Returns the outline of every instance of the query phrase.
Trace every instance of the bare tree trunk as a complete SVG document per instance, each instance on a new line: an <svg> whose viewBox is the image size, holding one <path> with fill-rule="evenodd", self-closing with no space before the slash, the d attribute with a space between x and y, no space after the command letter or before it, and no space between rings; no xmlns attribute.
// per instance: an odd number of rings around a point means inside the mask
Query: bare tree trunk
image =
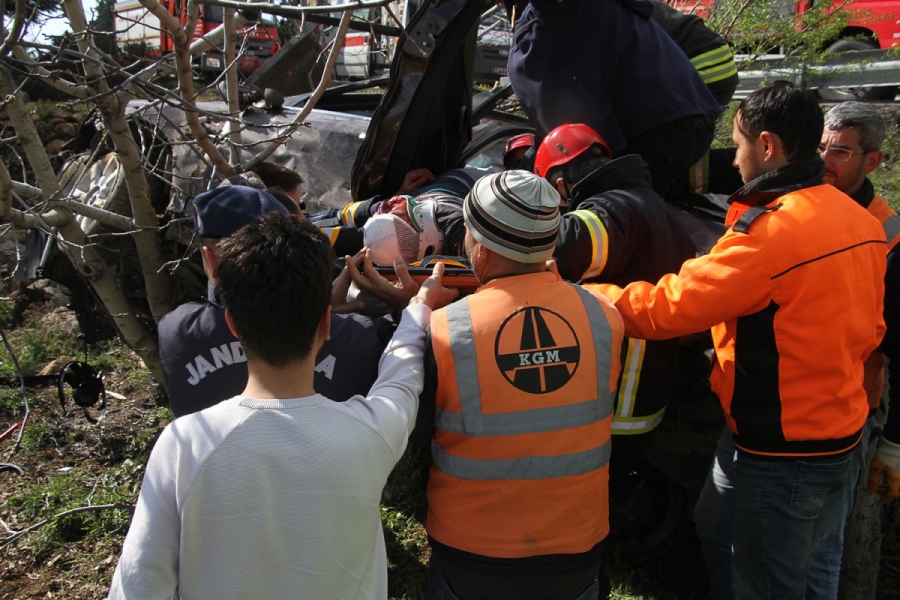
<svg viewBox="0 0 900 600"><path fill-rule="evenodd" d="M7 113L15 129L18 142L22 147L28 161L35 175L38 187L43 191L44 197L52 197L59 190L59 185L51 164L27 108L16 93L16 88L13 78L5 65L0 64L0 94L4 97Z"/></svg>
<svg viewBox="0 0 900 600"><path fill-rule="evenodd" d="M170 276L163 266L165 262L158 237L158 219L150 201L150 193L139 148L134 139L124 112L128 99L124 93L111 93L102 70L98 65L90 61L84 61L84 68L91 82L88 87L94 89L98 95L95 99L115 148L124 173L131 203L133 217L137 230L132 234L143 273L149 306L156 322L174 308L173 290ZM95 54L89 39L81 0L64 0L63 4L70 23L77 36L79 48L83 54L89 55Z"/></svg>
<svg viewBox="0 0 900 600"><path fill-rule="evenodd" d="M227 95L228 115L233 118L225 124L224 131L229 141L232 150L231 163L241 165L241 151L240 147L241 141L240 127L235 124L240 117L238 89L237 65L235 61L236 47L238 41L235 23L235 9L225 8L224 13L223 25L225 29L224 55L227 68L225 78Z"/></svg>
<svg viewBox="0 0 900 600"><path fill-rule="evenodd" d="M103 260L88 242L84 233L78 225L70 212L62 213L59 207L42 216L29 214L24 215L19 211L11 208L13 183L5 166L0 163L0 215L5 219L26 227L42 224L56 226L61 237L60 245L94 290L109 313L125 342L137 353L160 384L164 385L157 341L137 318L114 277ZM21 110L7 110L16 131L36 135L30 116L25 112L23 122ZM7 91L0 77L0 93L7 97L8 107L25 109L20 99ZM7 70L0 66L0 75Z"/></svg>

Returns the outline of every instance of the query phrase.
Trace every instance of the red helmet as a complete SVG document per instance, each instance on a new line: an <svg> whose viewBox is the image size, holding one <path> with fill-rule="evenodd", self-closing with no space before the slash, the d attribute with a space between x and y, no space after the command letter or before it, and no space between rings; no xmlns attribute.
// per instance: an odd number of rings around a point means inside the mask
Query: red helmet
<svg viewBox="0 0 900 600"><path fill-rule="evenodd" d="M507 142L504 151L504 155L516 149L525 147L526 148L535 146L535 136L531 133L524 133L512 137Z"/></svg>
<svg viewBox="0 0 900 600"><path fill-rule="evenodd" d="M532 156L534 151L529 149L533 148L535 144L534 134L530 133L525 133L514 136L508 140L504 150L503 159L503 165L505 169L522 168L524 152L532 152ZM523 151L521 152L512 153L517 150Z"/></svg>
<svg viewBox="0 0 900 600"><path fill-rule="evenodd" d="M545 137L537 151L535 162L535 173L544 178L552 168L566 163L583 153L594 144L600 144L608 158L612 158L612 152L605 140L589 126L584 124L566 124L555 128Z"/></svg>

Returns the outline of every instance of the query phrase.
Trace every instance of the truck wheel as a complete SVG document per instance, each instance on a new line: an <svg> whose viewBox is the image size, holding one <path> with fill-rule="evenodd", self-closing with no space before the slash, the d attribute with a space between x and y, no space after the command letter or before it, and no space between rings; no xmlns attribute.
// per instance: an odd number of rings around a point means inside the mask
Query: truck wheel
<svg viewBox="0 0 900 600"><path fill-rule="evenodd" d="M839 88L820 88L817 93L822 100L839 102L849 100L891 100L898 94L898 88L893 86L879 87ZM872 50L880 48L875 41L852 39L842 39L832 44L825 52L832 54Z"/></svg>
<svg viewBox="0 0 900 600"><path fill-rule="evenodd" d="M626 471L610 475L609 490L610 539L621 556L634 561L643 562L656 559L666 554L678 541L686 522L686 491L644 460Z"/></svg>

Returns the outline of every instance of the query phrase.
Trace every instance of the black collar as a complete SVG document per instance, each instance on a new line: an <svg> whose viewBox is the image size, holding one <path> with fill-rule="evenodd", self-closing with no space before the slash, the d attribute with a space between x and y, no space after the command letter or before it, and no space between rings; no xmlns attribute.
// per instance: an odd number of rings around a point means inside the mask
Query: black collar
<svg viewBox="0 0 900 600"><path fill-rule="evenodd" d="M571 190L571 199L568 205L568 210L572 210L582 201L594 195L612 190L617 190L639 188L652 188L652 181L648 167L638 154L630 154L611 160L585 177L574 185Z"/></svg>
<svg viewBox="0 0 900 600"><path fill-rule="evenodd" d="M771 171L760 176L745 185L733 194L729 199L729 203L737 202L749 206L758 206L765 205L779 197L793 191L822 184L825 171L825 164L819 156L815 156L790 163L784 167Z"/></svg>
<svg viewBox="0 0 900 600"><path fill-rule="evenodd" d="M851 198L864 208L868 208L875 196L874 187L869 179L865 178L862 185L855 193L850 195Z"/></svg>

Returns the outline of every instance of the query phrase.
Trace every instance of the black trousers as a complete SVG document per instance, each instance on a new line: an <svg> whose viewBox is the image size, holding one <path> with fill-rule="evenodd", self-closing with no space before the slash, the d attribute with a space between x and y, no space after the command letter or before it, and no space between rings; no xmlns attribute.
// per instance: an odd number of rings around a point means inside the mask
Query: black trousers
<svg viewBox="0 0 900 600"><path fill-rule="evenodd" d="M496 570L484 568L472 569L464 567L444 557L438 552L432 551L429 567L425 600L582 600L607 599L610 592L610 585L605 573L605 558L601 558L589 565L584 565L578 571L561 573L539 573L540 569L510 569L501 567Z"/></svg>

